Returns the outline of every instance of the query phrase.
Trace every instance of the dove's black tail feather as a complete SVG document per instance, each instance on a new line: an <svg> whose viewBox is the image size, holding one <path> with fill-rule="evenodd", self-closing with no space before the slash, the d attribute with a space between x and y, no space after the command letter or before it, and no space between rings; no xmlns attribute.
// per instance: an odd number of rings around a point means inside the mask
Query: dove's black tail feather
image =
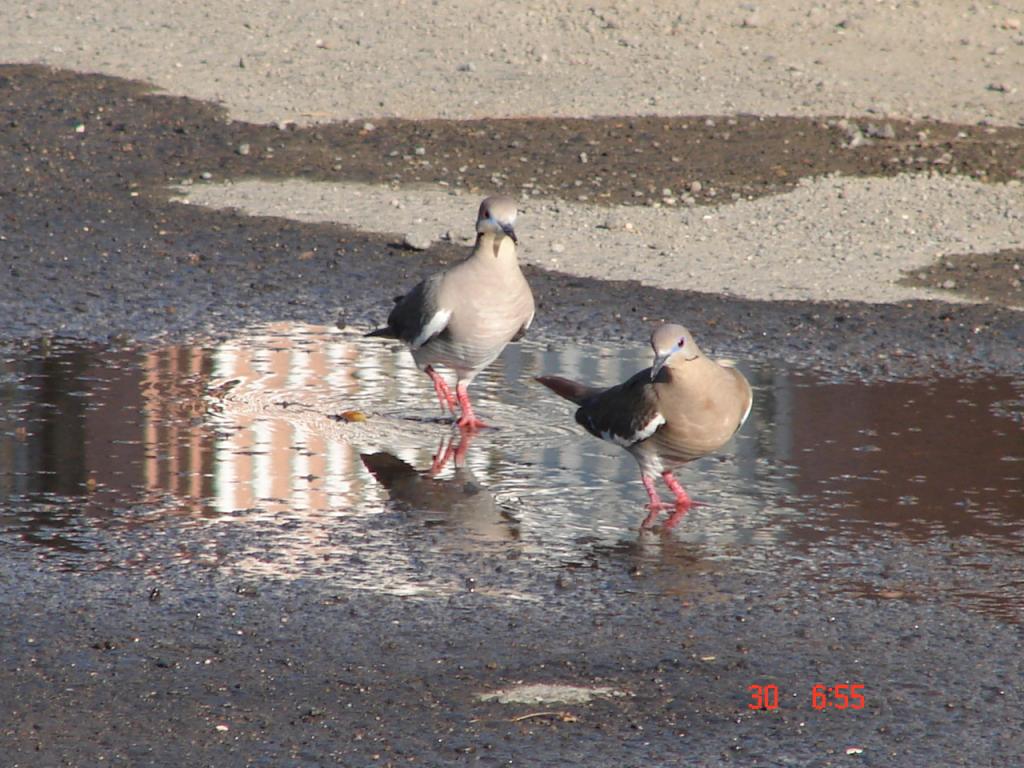
<svg viewBox="0 0 1024 768"><path fill-rule="evenodd" d="M560 396L577 404L581 404L589 397L597 391L595 388L558 376L538 376L536 380L553 391Z"/></svg>
<svg viewBox="0 0 1024 768"><path fill-rule="evenodd" d="M379 328L364 334L365 337L376 337L399 338L398 333L392 326L386 326L385 327Z"/></svg>

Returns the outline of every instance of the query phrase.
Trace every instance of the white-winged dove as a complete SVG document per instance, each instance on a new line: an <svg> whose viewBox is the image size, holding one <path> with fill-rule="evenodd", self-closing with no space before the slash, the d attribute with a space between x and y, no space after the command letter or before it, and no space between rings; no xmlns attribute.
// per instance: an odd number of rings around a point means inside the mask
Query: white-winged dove
<svg viewBox="0 0 1024 768"><path fill-rule="evenodd" d="M703 354L686 327L667 323L652 331L651 342L655 355L652 367L642 370L623 383L607 389L588 386L558 376L541 376L537 380L559 395L579 405L575 420L592 434L626 448L638 462L644 485L650 499L649 512L641 527L651 525L660 510L669 506L660 501L653 479L659 473L676 498L675 512L666 523L667 530L681 519L692 502L672 473L674 468L715 451L723 446L746 420L752 405L752 389L739 370L721 365Z"/></svg>
<svg viewBox="0 0 1024 768"><path fill-rule="evenodd" d="M487 198L481 203L476 224L477 239L472 254L446 271L432 275L399 299L388 317L387 326L366 334L400 339L408 345L418 366L430 376L442 407L455 413L456 396L461 409L459 427L473 430L487 425L475 417L467 392L468 386L477 374L498 357L507 344L522 337L532 322L535 309L533 295L519 267L516 251L518 241L513 228L517 213L515 200L501 195ZM434 369L435 364L453 368L457 378L455 397L446 382Z"/></svg>

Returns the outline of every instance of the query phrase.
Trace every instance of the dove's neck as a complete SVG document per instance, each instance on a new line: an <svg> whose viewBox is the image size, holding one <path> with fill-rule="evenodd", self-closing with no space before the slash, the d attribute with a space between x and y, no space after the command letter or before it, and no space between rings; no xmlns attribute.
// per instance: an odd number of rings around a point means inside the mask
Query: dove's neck
<svg viewBox="0 0 1024 768"><path fill-rule="evenodd" d="M504 235L498 235L494 233L487 232L478 234L472 258L483 260L492 260L501 265L513 265L517 264L516 246L512 239Z"/></svg>

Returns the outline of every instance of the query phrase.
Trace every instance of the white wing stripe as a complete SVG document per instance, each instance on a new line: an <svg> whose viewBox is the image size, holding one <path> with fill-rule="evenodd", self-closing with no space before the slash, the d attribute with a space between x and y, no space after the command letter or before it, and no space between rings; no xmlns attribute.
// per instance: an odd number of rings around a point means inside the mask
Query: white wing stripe
<svg viewBox="0 0 1024 768"><path fill-rule="evenodd" d="M644 427L628 437L623 437L615 434L610 431L601 432L601 438L627 448L652 436L660 426L666 423L665 418L658 412Z"/></svg>
<svg viewBox="0 0 1024 768"><path fill-rule="evenodd" d="M439 310L423 327L419 334L414 338L410 345L413 350L418 349L431 338L441 332L446 326L452 313L452 310Z"/></svg>

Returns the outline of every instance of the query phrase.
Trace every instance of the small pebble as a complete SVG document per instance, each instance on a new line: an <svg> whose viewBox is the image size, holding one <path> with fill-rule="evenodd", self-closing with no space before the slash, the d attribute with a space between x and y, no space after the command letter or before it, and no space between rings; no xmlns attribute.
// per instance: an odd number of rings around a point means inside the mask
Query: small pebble
<svg viewBox="0 0 1024 768"><path fill-rule="evenodd" d="M244 156L250 155L251 148L249 143L240 143L236 149L237 154Z"/></svg>
<svg viewBox="0 0 1024 768"><path fill-rule="evenodd" d="M375 130L376 126L371 122L364 122L362 129L365 132L371 132Z"/></svg>
<svg viewBox="0 0 1024 768"><path fill-rule="evenodd" d="M200 174L200 178L204 180L209 180L213 178L213 174L209 171L205 171Z"/></svg>
<svg viewBox="0 0 1024 768"><path fill-rule="evenodd" d="M702 190L702 186L701 182L697 181L692 181L688 186L689 191L694 194L698 193Z"/></svg>
<svg viewBox="0 0 1024 768"><path fill-rule="evenodd" d="M426 154L426 151L424 147L420 146L414 149L414 154L418 156L422 156Z"/></svg>
<svg viewBox="0 0 1024 768"><path fill-rule="evenodd" d="M550 250L555 253L563 253L565 250L565 245L560 242L552 242L550 248Z"/></svg>
<svg viewBox="0 0 1024 768"><path fill-rule="evenodd" d="M894 129L890 123L886 123L880 126L870 123L867 126L866 131L867 135L871 137L887 140L891 140L896 138L896 134Z"/></svg>
<svg viewBox="0 0 1024 768"><path fill-rule="evenodd" d="M956 280L948 279L942 283L942 288L949 290L955 289L957 286Z"/></svg>
<svg viewBox="0 0 1024 768"><path fill-rule="evenodd" d="M432 238L422 233L414 232L410 232L405 235L403 239L403 245L412 250L420 251L428 249L432 243Z"/></svg>
<svg viewBox="0 0 1024 768"><path fill-rule="evenodd" d="M858 130L857 132L852 135L847 145L848 148L857 148L857 147L870 145L874 142Z"/></svg>

